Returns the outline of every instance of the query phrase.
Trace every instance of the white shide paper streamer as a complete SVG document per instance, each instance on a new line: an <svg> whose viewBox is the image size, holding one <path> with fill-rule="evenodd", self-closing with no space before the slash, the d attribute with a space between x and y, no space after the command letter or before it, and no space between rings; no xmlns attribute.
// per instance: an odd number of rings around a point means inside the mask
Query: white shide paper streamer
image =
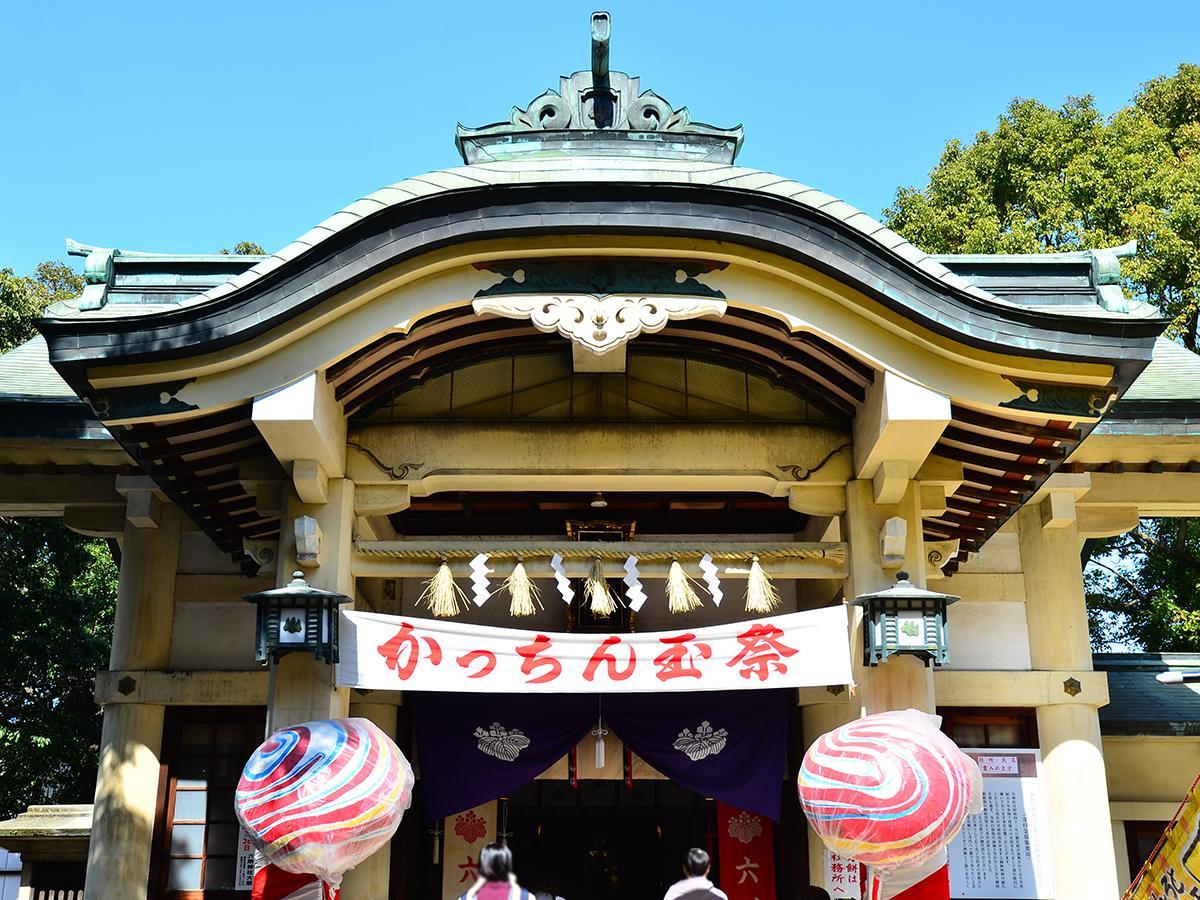
<svg viewBox="0 0 1200 900"><path fill-rule="evenodd" d="M492 571L487 568L488 557L486 553L479 553L470 561L471 578L473 601L478 607L482 607L490 595L490 587L488 577Z"/></svg>
<svg viewBox="0 0 1200 900"><path fill-rule="evenodd" d="M564 602L569 605L573 601L574 593L569 580L565 573L562 563L563 561L561 555L555 553L551 559L551 567L553 570L558 590Z"/></svg>
<svg viewBox="0 0 1200 900"><path fill-rule="evenodd" d="M631 554L624 563L624 569L627 573L623 580L626 587L626 599L630 608L635 612L639 611L647 598L640 580L640 573L637 567L637 557Z"/></svg>
<svg viewBox="0 0 1200 900"><path fill-rule="evenodd" d="M723 594L718 576L718 567L714 564L711 554L706 553L700 560L699 565L703 579L711 595L714 605L719 607L723 599Z"/></svg>

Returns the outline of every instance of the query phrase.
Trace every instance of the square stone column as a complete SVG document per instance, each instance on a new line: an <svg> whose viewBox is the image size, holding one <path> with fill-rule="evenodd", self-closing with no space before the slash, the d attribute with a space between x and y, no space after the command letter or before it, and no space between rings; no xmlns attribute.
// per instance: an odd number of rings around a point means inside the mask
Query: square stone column
<svg viewBox="0 0 1200 900"><path fill-rule="evenodd" d="M1047 805L1054 886L1056 900L1115 900L1119 893L1106 778L1097 708L1091 705L1066 702L1036 708ZM1091 672L1092 663L1080 553L1081 542L1074 516L1048 515L1047 503L1057 514L1074 505L1052 495L1039 503L1027 505L1018 514L1021 561L1026 592L1026 611L1032 667L1038 670Z"/></svg>
<svg viewBox="0 0 1200 900"><path fill-rule="evenodd" d="M884 589L894 583L901 566L885 568L879 537L887 519L898 517L905 521L904 568L913 584L926 587L925 552L921 525L920 484L910 480L900 488L898 503L876 503L877 486L874 480L854 479L846 484L846 510L842 518L842 534L848 545L848 575L843 588L847 602L858 595ZM916 708L933 713L935 704L932 668L926 668L918 657L898 654L879 667L864 666L862 645L863 611L851 605L849 640L856 694L843 702L806 706L801 714L806 747L821 735L864 715L896 709ZM824 845L809 826L809 877L812 884L822 884Z"/></svg>
<svg viewBox="0 0 1200 900"><path fill-rule="evenodd" d="M382 848L346 875L342 889L342 896L349 900L389 900L391 857L389 844ZM397 707L391 704L351 702L349 709L350 716L369 719L391 738L395 738L397 723Z"/></svg>
<svg viewBox="0 0 1200 900"><path fill-rule="evenodd" d="M329 479L327 503L305 504L290 490L281 527L277 584L282 587L291 581L293 572L300 571L308 583L321 589L340 592L352 597L355 593L351 566L354 484L346 478ZM268 728L272 730L311 720L344 717L348 712L349 695L347 690L336 686L334 666L316 660L308 653L296 652L284 655L273 667L273 692L269 699ZM298 558L295 525L302 516L315 521L319 551L315 560Z"/></svg>
<svg viewBox="0 0 1200 900"><path fill-rule="evenodd" d="M849 573L844 589L847 602L859 595L884 589L892 585L900 571L906 571L913 585L924 588L927 584L919 484L909 480L896 504L875 503L875 486L871 480L857 479L847 483L847 501L842 530L848 545ZM932 713L935 709L933 670L916 657L906 654L895 655L879 667L864 666L862 648L863 610L851 606L851 651L856 683L859 712L863 715L891 710L913 708ZM903 564L886 569L880 546L880 535L886 521L898 517L904 521L906 532Z"/></svg>
<svg viewBox="0 0 1200 900"><path fill-rule="evenodd" d="M144 900L147 896L151 851L160 772L160 758L164 709L160 704L110 704L104 712L97 783L84 896L88 900ZM178 561L182 515L175 506L163 505L157 514L157 526L145 527L146 520L127 521L125 526L110 670L163 670L169 666L175 583Z"/></svg>

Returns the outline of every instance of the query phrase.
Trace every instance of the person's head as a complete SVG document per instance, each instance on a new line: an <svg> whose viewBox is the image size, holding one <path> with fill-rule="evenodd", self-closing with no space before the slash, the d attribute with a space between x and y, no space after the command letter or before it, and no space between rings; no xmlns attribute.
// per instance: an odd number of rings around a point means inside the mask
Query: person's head
<svg viewBox="0 0 1200 900"><path fill-rule="evenodd" d="M799 900L831 900L830 894L821 887L811 885L803 889Z"/></svg>
<svg viewBox="0 0 1200 900"><path fill-rule="evenodd" d="M686 876L691 877L705 877L709 872L711 864L709 854L700 848L692 848L687 851L684 862L683 869Z"/></svg>
<svg viewBox="0 0 1200 900"><path fill-rule="evenodd" d="M513 860L511 851L507 846L497 843L490 843L483 848L480 854L478 868L479 876L489 882L508 882L513 871Z"/></svg>

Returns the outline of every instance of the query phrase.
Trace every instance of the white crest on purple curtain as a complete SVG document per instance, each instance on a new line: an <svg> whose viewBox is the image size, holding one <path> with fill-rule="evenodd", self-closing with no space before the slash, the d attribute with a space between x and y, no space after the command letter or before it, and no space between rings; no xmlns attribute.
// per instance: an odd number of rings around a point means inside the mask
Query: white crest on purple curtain
<svg viewBox="0 0 1200 900"><path fill-rule="evenodd" d="M512 762L516 760L522 750L530 746L531 742L527 736L517 728L509 729L504 727L495 721L489 728L477 727L474 732L474 736L478 739L477 746L480 751L506 762Z"/></svg>
<svg viewBox="0 0 1200 900"><path fill-rule="evenodd" d="M728 825L728 834L733 838L744 844L749 844L756 838L762 835L763 831L762 820L758 815L743 810L737 815L730 818Z"/></svg>
<svg viewBox="0 0 1200 900"><path fill-rule="evenodd" d="M681 751L693 761L698 761L721 752L725 747L728 736L727 730L723 728L714 730L709 721L703 721L693 734L692 730L686 728L681 731L673 745L675 749Z"/></svg>

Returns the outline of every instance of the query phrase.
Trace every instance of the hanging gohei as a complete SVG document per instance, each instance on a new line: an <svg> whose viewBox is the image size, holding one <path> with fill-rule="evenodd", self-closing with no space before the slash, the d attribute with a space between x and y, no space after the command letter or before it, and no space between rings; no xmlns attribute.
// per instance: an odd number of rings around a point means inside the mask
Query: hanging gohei
<svg viewBox="0 0 1200 900"><path fill-rule="evenodd" d="M688 577L677 559L673 559L668 573L667 584L668 607L671 613L686 613L701 608L702 602L692 586Z"/></svg>
<svg viewBox="0 0 1200 900"><path fill-rule="evenodd" d="M457 584L446 559L442 557L440 564L433 577L425 583L423 592L418 599L418 604L424 603L435 617L453 617L467 608L468 597Z"/></svg>
<svg viewBox="0 0 1200 900"><path fill-rule="evenodd" d="M540 599L540 591L529 576L522 559L518 558L513 570L503 583L503 587L509 594L511 599L510 608L510 614L514 617L527 617L535 614L539 609L543 609Z"/></svg>
<svg viewBox="0 0 1200 900"><path fill-rule="evenodd" d="M780 596L771 579L760 564L758 555L753 555L747 583L746 602L745 611L760 614L770 613L780 605Z"/></svg>
<svg viewBox="0 0 1200 900"><path fill-rule="evenodd" d="M584 584L584 595L589 604L590 610L594 615L602 617L611 615L616 609L616 601L609 588L603 570L603 565L600 558L596 557L593 562L591 570Z"/></svg>

